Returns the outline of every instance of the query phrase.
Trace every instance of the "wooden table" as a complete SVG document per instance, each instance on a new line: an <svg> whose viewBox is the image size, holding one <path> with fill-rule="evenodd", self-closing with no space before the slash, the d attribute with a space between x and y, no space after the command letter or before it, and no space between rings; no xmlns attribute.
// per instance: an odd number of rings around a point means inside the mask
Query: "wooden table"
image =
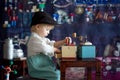
<svg viewBox="0 0 120 80"><path fill-rule="evenodd" d="M87 70L87 80L92 80L92 68L95 68L96 70L96 80L101 80L100 73L101 75L101 61L97 59L78 59L80 60L74 59L75 60L67 59L62 59L60 62L60 66L61 76L61 80L65 80L65 72L67 67L85 67Z"/></svg>

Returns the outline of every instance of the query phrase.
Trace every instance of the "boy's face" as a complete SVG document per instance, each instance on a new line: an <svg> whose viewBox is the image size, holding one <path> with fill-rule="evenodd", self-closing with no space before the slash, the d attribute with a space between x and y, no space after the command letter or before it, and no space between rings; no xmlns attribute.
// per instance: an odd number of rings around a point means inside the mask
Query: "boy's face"
<svg viewBox="0 0 120 80"><path fill-rule="evenodd" d="M45 25L43 26L39 26L38 29L38 33L41 37L45 37L49 35L48 34L51 32L49 31L53 29L53 26L49 25Z"/></svg>

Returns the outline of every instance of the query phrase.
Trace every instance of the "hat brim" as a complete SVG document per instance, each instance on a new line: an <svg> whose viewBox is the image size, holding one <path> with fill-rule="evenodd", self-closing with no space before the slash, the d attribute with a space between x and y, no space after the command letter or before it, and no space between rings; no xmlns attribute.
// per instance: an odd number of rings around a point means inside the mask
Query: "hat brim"
<svg viewBox="0 0 120 80"><path fill-rule="evenodd" d="M46 24L53 25L57 25L57 23L48 13L44 12L35 12L32 18L31 26L39 24Z"/></svg>

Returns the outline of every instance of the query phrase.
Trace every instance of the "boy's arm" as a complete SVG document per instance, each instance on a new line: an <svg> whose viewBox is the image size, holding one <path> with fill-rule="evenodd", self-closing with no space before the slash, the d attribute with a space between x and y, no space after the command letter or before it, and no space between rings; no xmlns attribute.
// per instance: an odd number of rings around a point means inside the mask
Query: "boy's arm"
<svg viewBox="0 0 120 80"><path fill-rule="evenodd" d="M54 47L57 47L58 48L65 44L66 40L65 39L63 40L57 41L54 43Z"/></svg>
<svg viewBox="0 0 120 80"><path fill-rule="evenodd" d="M72 40L70 37L67 37L63 40L57 41L54 43L54 47L57 47L58 48L65 44L71 44Z"/></svg>

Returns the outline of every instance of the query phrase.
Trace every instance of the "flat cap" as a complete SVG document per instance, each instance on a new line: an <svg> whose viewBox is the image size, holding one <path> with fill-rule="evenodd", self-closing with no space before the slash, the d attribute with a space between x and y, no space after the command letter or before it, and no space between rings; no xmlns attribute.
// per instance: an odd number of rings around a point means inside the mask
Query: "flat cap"
<svg viewBox="0 0 120 80"><path fill-rule="evenodd" d="M56 25L57 23L48 13L39 11L40 12L35 12L32 18L31 26L39 24L43 24Z"/></svg>

